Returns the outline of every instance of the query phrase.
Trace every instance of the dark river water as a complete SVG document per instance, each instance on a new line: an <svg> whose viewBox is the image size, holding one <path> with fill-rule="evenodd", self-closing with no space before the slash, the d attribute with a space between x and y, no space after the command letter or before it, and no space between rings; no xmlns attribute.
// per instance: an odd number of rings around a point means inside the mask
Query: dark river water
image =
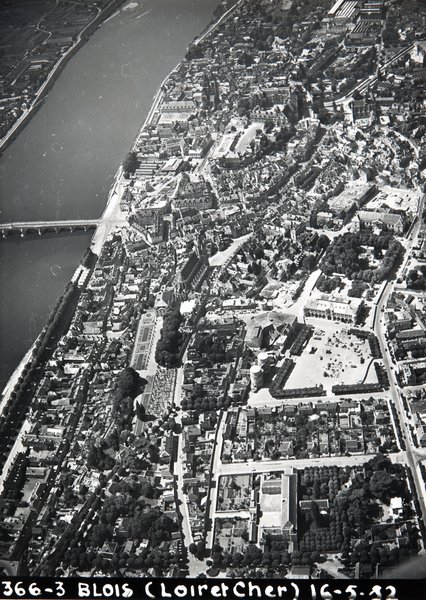
<svg viewBox="0 0 426 600"><path fill-rule="evenodd" d="M182 58L189 42L205 28L211 19L219 0L135 0L101 26L66 66L41 108L0 158L0 222L86 218L97 218L102 214L114 176L148 112L155 93L165 76ZM90 241L91 233L16 237L0 240L0 390L41 329L50 311L73 273Z"/></svg>

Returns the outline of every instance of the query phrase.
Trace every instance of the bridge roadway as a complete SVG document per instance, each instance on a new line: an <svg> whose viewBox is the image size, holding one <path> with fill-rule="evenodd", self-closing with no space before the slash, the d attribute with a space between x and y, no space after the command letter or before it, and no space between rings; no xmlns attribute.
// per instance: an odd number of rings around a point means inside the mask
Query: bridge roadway
<svg viewBox="0 0 426 600"><path fill-rule="evenodd" d="M74 220L27 222L12 222L0 224L0 234L4 237L11 233L19 232L21 236L35 232L40 235L45 232L57 232L66 230L73 231L78 229L83 230L94 229L98 227L99 223L99 219L88 219L84 220Z"/></svg>

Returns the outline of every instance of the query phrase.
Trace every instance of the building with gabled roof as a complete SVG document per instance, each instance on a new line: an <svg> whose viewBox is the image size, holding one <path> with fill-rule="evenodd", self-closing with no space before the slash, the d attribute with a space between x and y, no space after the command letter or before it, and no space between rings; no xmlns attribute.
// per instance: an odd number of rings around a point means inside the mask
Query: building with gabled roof
<svg viewBox="0 0 426 600"><path fill-rule="evenodd" d="M365 211L359 211L354 220L355 229L359 230L376 226L382 229L385 225L389 229L398 234L403 234L404 226L405 221L403 215L399 214L371 211Z"/></svg>
<svg viewBox="0 0 426 600"><path fill-rule="evenodd" d="M180 286L184 289L192 288L197 289L201 283L208 269L208 261L203 257L199 256L193 251L189 258L181 269L180 274Z"/></svg>

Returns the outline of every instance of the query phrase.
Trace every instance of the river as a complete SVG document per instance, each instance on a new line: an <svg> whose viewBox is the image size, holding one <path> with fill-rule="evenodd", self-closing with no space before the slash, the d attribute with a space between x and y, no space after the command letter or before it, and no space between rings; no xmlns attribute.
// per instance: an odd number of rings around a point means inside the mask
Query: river
<svg viewBox="0 0 426 600"><path fill-rule="evenodd" d="M155 93L165 76L181 60L190 41L204 29L211 19L219 0L134 0L106 21L68 63L40 109L0 158L0 222L86 218L97 218L102 214L114 176L148 112ZM0 241L0 390L4 387L10 375L41 329L49 313L79 262L92 236L86 232L69 234L15 237Z"/></svg>

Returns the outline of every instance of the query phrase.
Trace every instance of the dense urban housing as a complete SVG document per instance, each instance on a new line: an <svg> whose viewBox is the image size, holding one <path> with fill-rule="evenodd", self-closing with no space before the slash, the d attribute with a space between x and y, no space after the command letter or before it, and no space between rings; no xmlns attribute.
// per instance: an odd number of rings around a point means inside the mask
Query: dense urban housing
<svg viewBox="0 0 426 600"><path fill-rule="evenodd" d="M89 250L34 345L13 390L2 398L0 424L3 469L0 481L0 564L10 575L170 577L182 576L357 578L398 577L409 559L424 553L426 516L426 223L425 4L419 0L240 0L220 3L214 22L188 47L185 57L163 82L147 118L123 162ZM27 106L58 51L105 3L67 6L67 31L55 21L51 39L31 42L33 48L16 67L9 49L10 70L0 73L4 94L13 94L2 114L4 132ZM65 8L58 4L49 19Z"/></svg>

